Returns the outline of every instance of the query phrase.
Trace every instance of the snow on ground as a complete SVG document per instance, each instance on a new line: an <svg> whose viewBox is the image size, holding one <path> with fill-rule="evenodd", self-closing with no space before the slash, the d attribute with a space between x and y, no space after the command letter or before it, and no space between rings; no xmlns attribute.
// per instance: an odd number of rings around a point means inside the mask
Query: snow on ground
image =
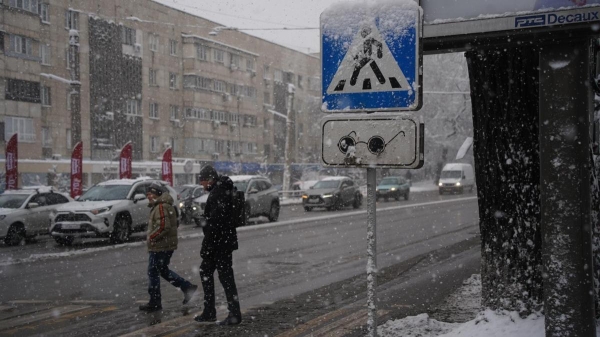
<svg viewBox="0 0 600 337"><path fill-rule="evenodd" d="M410 192L417 192L434 191L438 191L439 187L435 185L433 181L421 181L412 183L410 188Z"/></svg>
<svg viewBox="0 0 600 337"><path fill-rule="evenodd" d="M477 314L475 318L464 323L449 323L441 322L432 318L427 314L422 314L388 322L378 327L378 336L385 337L480 337L545 337L544 315L534 314L522 319L517 312L497 312L490 310L486 310ZM449 296L450 301L445 301L444 306L455 304L465 303L466 307L455 306L454 310L460 311L463 307L468 311L472 309L469 304L478 303L481 292L481 283L479 275L473 275L470 279L466 280L461 288ZM600 335L600 327L597 327L597 335ZM456 313L460 316L460 312Z"/></svg>

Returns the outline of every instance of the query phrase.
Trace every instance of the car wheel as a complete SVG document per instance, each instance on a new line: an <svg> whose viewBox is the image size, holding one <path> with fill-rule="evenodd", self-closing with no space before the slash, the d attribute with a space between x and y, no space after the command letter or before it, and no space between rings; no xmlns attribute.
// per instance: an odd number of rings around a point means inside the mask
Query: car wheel
<svg viewBox="0 0 600 337"><path fill-rule="evenodd" d="M361 204L361 200L359 195L357 194L355 194L354 199L352 205L354 209L358 209L359 208Z"/></svg>
<svg viewBox="0 0 600 337"><path fill-rule="evenodd" d="M328 211L331 211L335 208L332 206L328 206L330 207L326 207L327 212Z"/></svg>
<svg viewBox="0 0 600 337"><path fill-rule="evenodd" d="M74 237L68 236L66 237L54 237L56 243L62 246L68 246L72 245L73 241L74 241Z"/></svg>
<svg viewBox="0 0 600 337"><path fill-rule="evenodd" d="M7 246L25 245L26 233L23 225L19 223L15 224L13 224L9 229L6 237L4 241Z"/></svg>
<svg viewBox="0 0 600 337"><path fill-rule="evenodd" d="M312 208L310 207L305 206L304 209L307 213L308 212L312 211Z"/></svg>
<svg viewBox="0 0 600 337"><path fill-rule="evenodd" d="M131 233L130 226L128 219L124 216L119 216L115 221L113 228L113 231L110 236L111 243L123 243L128 241Z"/></svg>
<svg viewBox="0 0 600 337"><path fill-rule="evenodd" d="M270 222L275 222L277 221L279 216L280 208L279 204L277 202L273 202L271 205L271 208L269 213L268 218Z"/></svg>
<svg viewBox="0 0 600 337"><path fill-rule="evenodd" d="M400 199L401 194L399 193L393 198L397 201L401 200Z"/></svg>
<svg viewBox="0 0 600 337"><path fill-rule="evenodd" d="M404 200L409 200L409 192L406 192L404 195Z"/></svg>

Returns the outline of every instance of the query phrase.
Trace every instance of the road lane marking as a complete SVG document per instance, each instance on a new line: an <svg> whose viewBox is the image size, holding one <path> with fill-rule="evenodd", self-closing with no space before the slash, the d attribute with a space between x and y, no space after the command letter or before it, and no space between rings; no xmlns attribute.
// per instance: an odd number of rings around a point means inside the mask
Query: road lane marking
<svg viewBox="0 0 600 337"><path fill-rule="evenodd" d="M51 318L59 318L60 316L90 308L92 306L80 305L69 305L65 306L52 308L31 314L32 315L21 316L15 319L12 319L0 321L0 331L9 329L13 329L20 326L27 325Z"/></svg>

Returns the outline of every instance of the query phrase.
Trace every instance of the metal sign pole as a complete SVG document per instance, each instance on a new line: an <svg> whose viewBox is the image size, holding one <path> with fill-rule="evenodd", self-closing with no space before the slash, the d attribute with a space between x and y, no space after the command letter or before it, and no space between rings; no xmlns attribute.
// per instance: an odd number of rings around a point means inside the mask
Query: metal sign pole
<svg viewBox="0 0 600 337"><path fill-rule="evenodd" d="M367 253L368 257L367 264L367 294L368 320L367 324L368 328L368 336L373 337L377 337L377 314L376 291L377 270L376 249L376 168L367 168L367 211L368 231L367 236L368 242Z"/></svg>

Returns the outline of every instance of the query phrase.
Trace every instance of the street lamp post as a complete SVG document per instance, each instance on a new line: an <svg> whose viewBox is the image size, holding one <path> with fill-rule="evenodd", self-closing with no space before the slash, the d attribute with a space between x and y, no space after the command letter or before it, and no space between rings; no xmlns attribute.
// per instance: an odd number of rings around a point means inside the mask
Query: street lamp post
<svg viewBox="0 0 600 337"><path fill-rule="evenodd" d="M282 189L283 191L287 191L290 185L291 167L291 138L293 135L292 117L293 109L293 102L295 90L294 84L288 83L288 95L287 110L286 129L286 133L284 169Z"/></svg>

